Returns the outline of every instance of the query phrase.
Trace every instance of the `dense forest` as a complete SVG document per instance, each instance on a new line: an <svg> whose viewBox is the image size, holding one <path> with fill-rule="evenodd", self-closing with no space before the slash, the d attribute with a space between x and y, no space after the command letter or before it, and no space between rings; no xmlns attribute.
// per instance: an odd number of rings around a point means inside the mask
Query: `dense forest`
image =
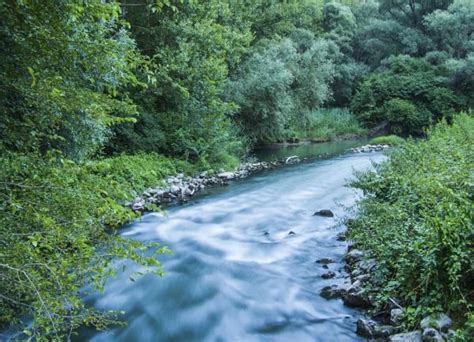
<svg viewBox="0 0 474 342"><path fill-rule="evenodd" d="M84 324L101 329L120 320L120 312L102 312L85 305L82 300L84 285L100 290L108 277L116 273L113 260L126 257L160 275L164 272L154 254L167 253L168 249L123 238L116 229L140 215L124 205L149 186L157 185L166 175L233 169L256 147L278 142L307 140L320 141L373 134L393 134L405 138L426 138L428 128L434 130L421 144L411 141L398 150L389 166L383 166L379 174L360 175L355 185L370 196L350 233L390 264L380 276L390 280L384 293L389 296L403 289L404 303L412 308L404 323L410 329L428 312L448 309L457 319L460 339L473 331L473 276L472 142L473 124L470 108L474 105L474 2L470 0L425 0L335 1L313 0L287 1L153 0L109 1L93 0L1 0L0 5L1 28L0 33L0 133L0 324L5 327L24 324L24 336L39 340L66 340ZM406 247L420 257L413 261L406 252L396 266L389 263ZM399 236L390 249L378 247L388 236ZM363 229L371 226L388 228L380 236ZM439 227L434 233L426 233L425 227ZM25 317L32 318L32 324L26 326ZM429 128L440 122L440 129ZM426 277L416 278L422 270Z"/></svg>

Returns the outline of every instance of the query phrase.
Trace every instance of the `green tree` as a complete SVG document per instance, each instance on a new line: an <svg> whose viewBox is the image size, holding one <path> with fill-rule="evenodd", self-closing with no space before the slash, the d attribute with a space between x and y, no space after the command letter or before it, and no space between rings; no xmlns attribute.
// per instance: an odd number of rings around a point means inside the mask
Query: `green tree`
<svg viewBox="0 0 474 342"><path fill-rule="evenodd" d="M49 148L59 148L68 156L79 161L94 153L107 138L108 126L128 120L136 113L136 108L128 98L124 88L139 83L132 72L140 65L141 59L119 17L120 9L117 3L106 3L99 1L58 1L54 2L26 1L1 1L0 12L2 23L0 34L1 39L0 104L2 111L0 118L0 133L5 147L19 151L41 150L44 154Z"/></svg>

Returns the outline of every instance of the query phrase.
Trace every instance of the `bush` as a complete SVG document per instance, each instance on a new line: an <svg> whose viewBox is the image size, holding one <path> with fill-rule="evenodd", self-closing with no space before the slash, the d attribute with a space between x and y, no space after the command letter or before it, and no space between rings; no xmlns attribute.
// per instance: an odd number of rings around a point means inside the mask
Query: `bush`
<svg viewBox="0 0 474 342"><path fill-rule="evenodd" d="M302 129L297 133L298 137L305 138L320 138L330 140L338 136L347 135L364 135L366 132L360 125L358 121L349 110L342 108L333 108L331 109L320 109L309 112L305 115L306 121L307 123L306 128Z"/></svg>
<svg viewBox="0 0 474 342"><path fill-rule="evenodd" d="M398 146L402 145L405 141L404 139L398 136L394 135L390 135L386 136L381 136L371 139L370 144L376 145L381 144L385 144L393 146Z"/></svg>
<svg viewBox="0 0 474 342"><path fill-rule="evenodd" d="M427 140L419 142L409 141L393 152L388 161L375 166L375 171L357 174L352 186L363 191L365 197L358 203L359 217L350 224L349 234L356 244L378 260L377 284L382 287L381 299L399 298L411 317L406 323L408 328L414 328L422 316L432 312L447 311L460 320L468 319L464 316L473 309L474 275L473 271L474 249L473 203L474 135L474 118L464 114L456 117L452 126L444 122L429 131Z"/></svg>
<svg viewBox="0 0 474 342"><path fill-rule="evenodd" d="M91 285L93 289L101 289L106 279L118 271L117 259L127 259L146 266L152 266L147 269L161 275L163 270L152 252L161 253L167 251L154 244L147 244L120 237L115 229L138 216L122 204L147 187L157 185L166 176L180 172L194 173L205 165L194 165L152 154L126 155L80 164L64 159L61 154L49 153L45 159L38 155L3 152L0 156L1 169L0 174L0 284L0 325L21 323L18 318L25 315L33 318L33 325L25 330L25 335L32 335L37 340L65 340L69 331L83 325L103 328L105 324L115 322L119 313L104 313L85 306L79 294L84 286Z"/></svg>
<svg viewBox="0 0 474 342"><path fill-rule="evenodd" d="M430 65L424 60L402 55L395 57L391 57L385 64L382 72L371 74L363 83L351 102L351 108L356 116L368 127L374 127L384 122L388 123L388 127L392 133L407 135L421 135L432 122L437 122L444 117L449 119L455 111L463 108L463 99L448 88L447 81L443 76L441 69Z"/></svg>

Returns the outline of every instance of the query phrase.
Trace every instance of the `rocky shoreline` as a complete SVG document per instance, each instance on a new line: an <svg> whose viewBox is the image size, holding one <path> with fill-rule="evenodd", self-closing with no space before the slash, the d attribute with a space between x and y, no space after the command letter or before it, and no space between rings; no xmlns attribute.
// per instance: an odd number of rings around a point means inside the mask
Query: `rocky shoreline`
<svg viewBox="0 0 474 342"><path fill-rule="evenodd" d="M192 177L179 174L175 176L171 176L165 179L165 184L153 188L149 188L142 194L126 205L138 212L144 212L150 204L157 205L167 205L185 202L206 188L212 186L223 186L227 185L229 181L239 179L245 178L255 173L285 165L291 164L295 164L308 159L308 158L301 159L297 156L291 156L284 159L271 162L261 161L263 162L249 162L241 164L238 169L231 171L222 171L217 173L203 172L196 176ZM350 153L363 153L381 151L389 148L389 145L365 145L360 147L349 149Z"/></svg>
<svg viewBox="0 0 474 342"><path fill-rule="evenodd" d="M125 204L137 212L144 212L150 204L155 205L167 205L185 202L202 191L204 189L211 186L223 186L227 185L229 181L239 179L245 178L255 173L285 165L299 163L309 158L300 159L298 156L291 156L284 159L270 162L249 162L241 164L238 169L231 171L224 171L213 173L205 171L194 177L187 176L180 174L166 178L163 185L147 189L139 196L132 201ZM390 148L390 145L365 145L360 147L349 149L350 153L364 153L380 151Z"/></svg>
<svg viewBox="0 0 474 342"><path fill-rule="evenodd" d="M262 171L275 168L279 166L299 163L307 158L301 159L296 156L291 156L281 160L270 162L250 162L241 164L238 169L231 171L223 171L216 173L212 173L205 171L194 177L187 176L180 174L166 178L164 185L146 189L143 194L137 197L131 202L126 204L135 211L146 211L147 205L151 204L158 205L167 205L175 203L185 202L206 188L212 186L223 186L227 185L229 181L248 177L252 174Z"/></svg>
<svg viewBox="0 0 474 342"><path fill-rule="evenodd" d="M368 257L354 245L349 244L347 253L344 257L345 269L349 274L343 284L327 286L321 289L320 295L328 300L340 298L346 306L365 310L365 318L359 318L356 324L356 333L361 336L374 341L405 342L437 342L450 340L453 336L452 321L445 313L426 317L420 322L418 330L405 332L401 325L405 312L404 308L394 299L390 298L388 302L382 302L376 299L377 294L381 291L381 284L375 279L374 274L377 269L378 265L376 260ZM323 265L334 261L326 258L317 261ZM345 235L341 234L338 239L345 240ZM325 272L321 277L328 279Z"/></svg>

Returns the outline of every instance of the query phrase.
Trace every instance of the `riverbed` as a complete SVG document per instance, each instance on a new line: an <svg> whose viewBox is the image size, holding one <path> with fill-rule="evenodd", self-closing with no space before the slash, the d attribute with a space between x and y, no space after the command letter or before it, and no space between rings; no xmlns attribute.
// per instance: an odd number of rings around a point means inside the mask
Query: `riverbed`
<svg viewBox="0 0 474 342"><path fill-rule="evenodd" d="M326 300L318 295L322 287L343 282L346 276L341 259L347 248L346 242L337 240L337 234L345 230L339 220L346 214L344 208L354 203L358 193L345 186L354 169L360 170L370 168L372 161L381 161L385 157L381 152L353 154L347 152L348 148L363 144L363 141L327 143L321 145L299 146L257 152L259 159L281 158L292 154L311 159L306 162L263 172L242 180L234 181L227 186L208 190L188 203L167 208L167 214L155 213L147 214L134 223L123 228L122 235L130 239L159 242L169 247L174 254L158 256L167 274L161 278L151 275L142 276L131 282L129 278L132 268L108 282L104 293L91 295L86 299L88 303L102 309L124 310L128 325L103 332L82 330L77 340L109 341L363 341L355 333L355 322L361 313L344 306L341 300ZM334 218L313 216L314 211L328 208L336 214ZM315 261L324 257L336 260L325 269ZM337 274L334 279L324 279L320 276L330 270Z"/></svg>

